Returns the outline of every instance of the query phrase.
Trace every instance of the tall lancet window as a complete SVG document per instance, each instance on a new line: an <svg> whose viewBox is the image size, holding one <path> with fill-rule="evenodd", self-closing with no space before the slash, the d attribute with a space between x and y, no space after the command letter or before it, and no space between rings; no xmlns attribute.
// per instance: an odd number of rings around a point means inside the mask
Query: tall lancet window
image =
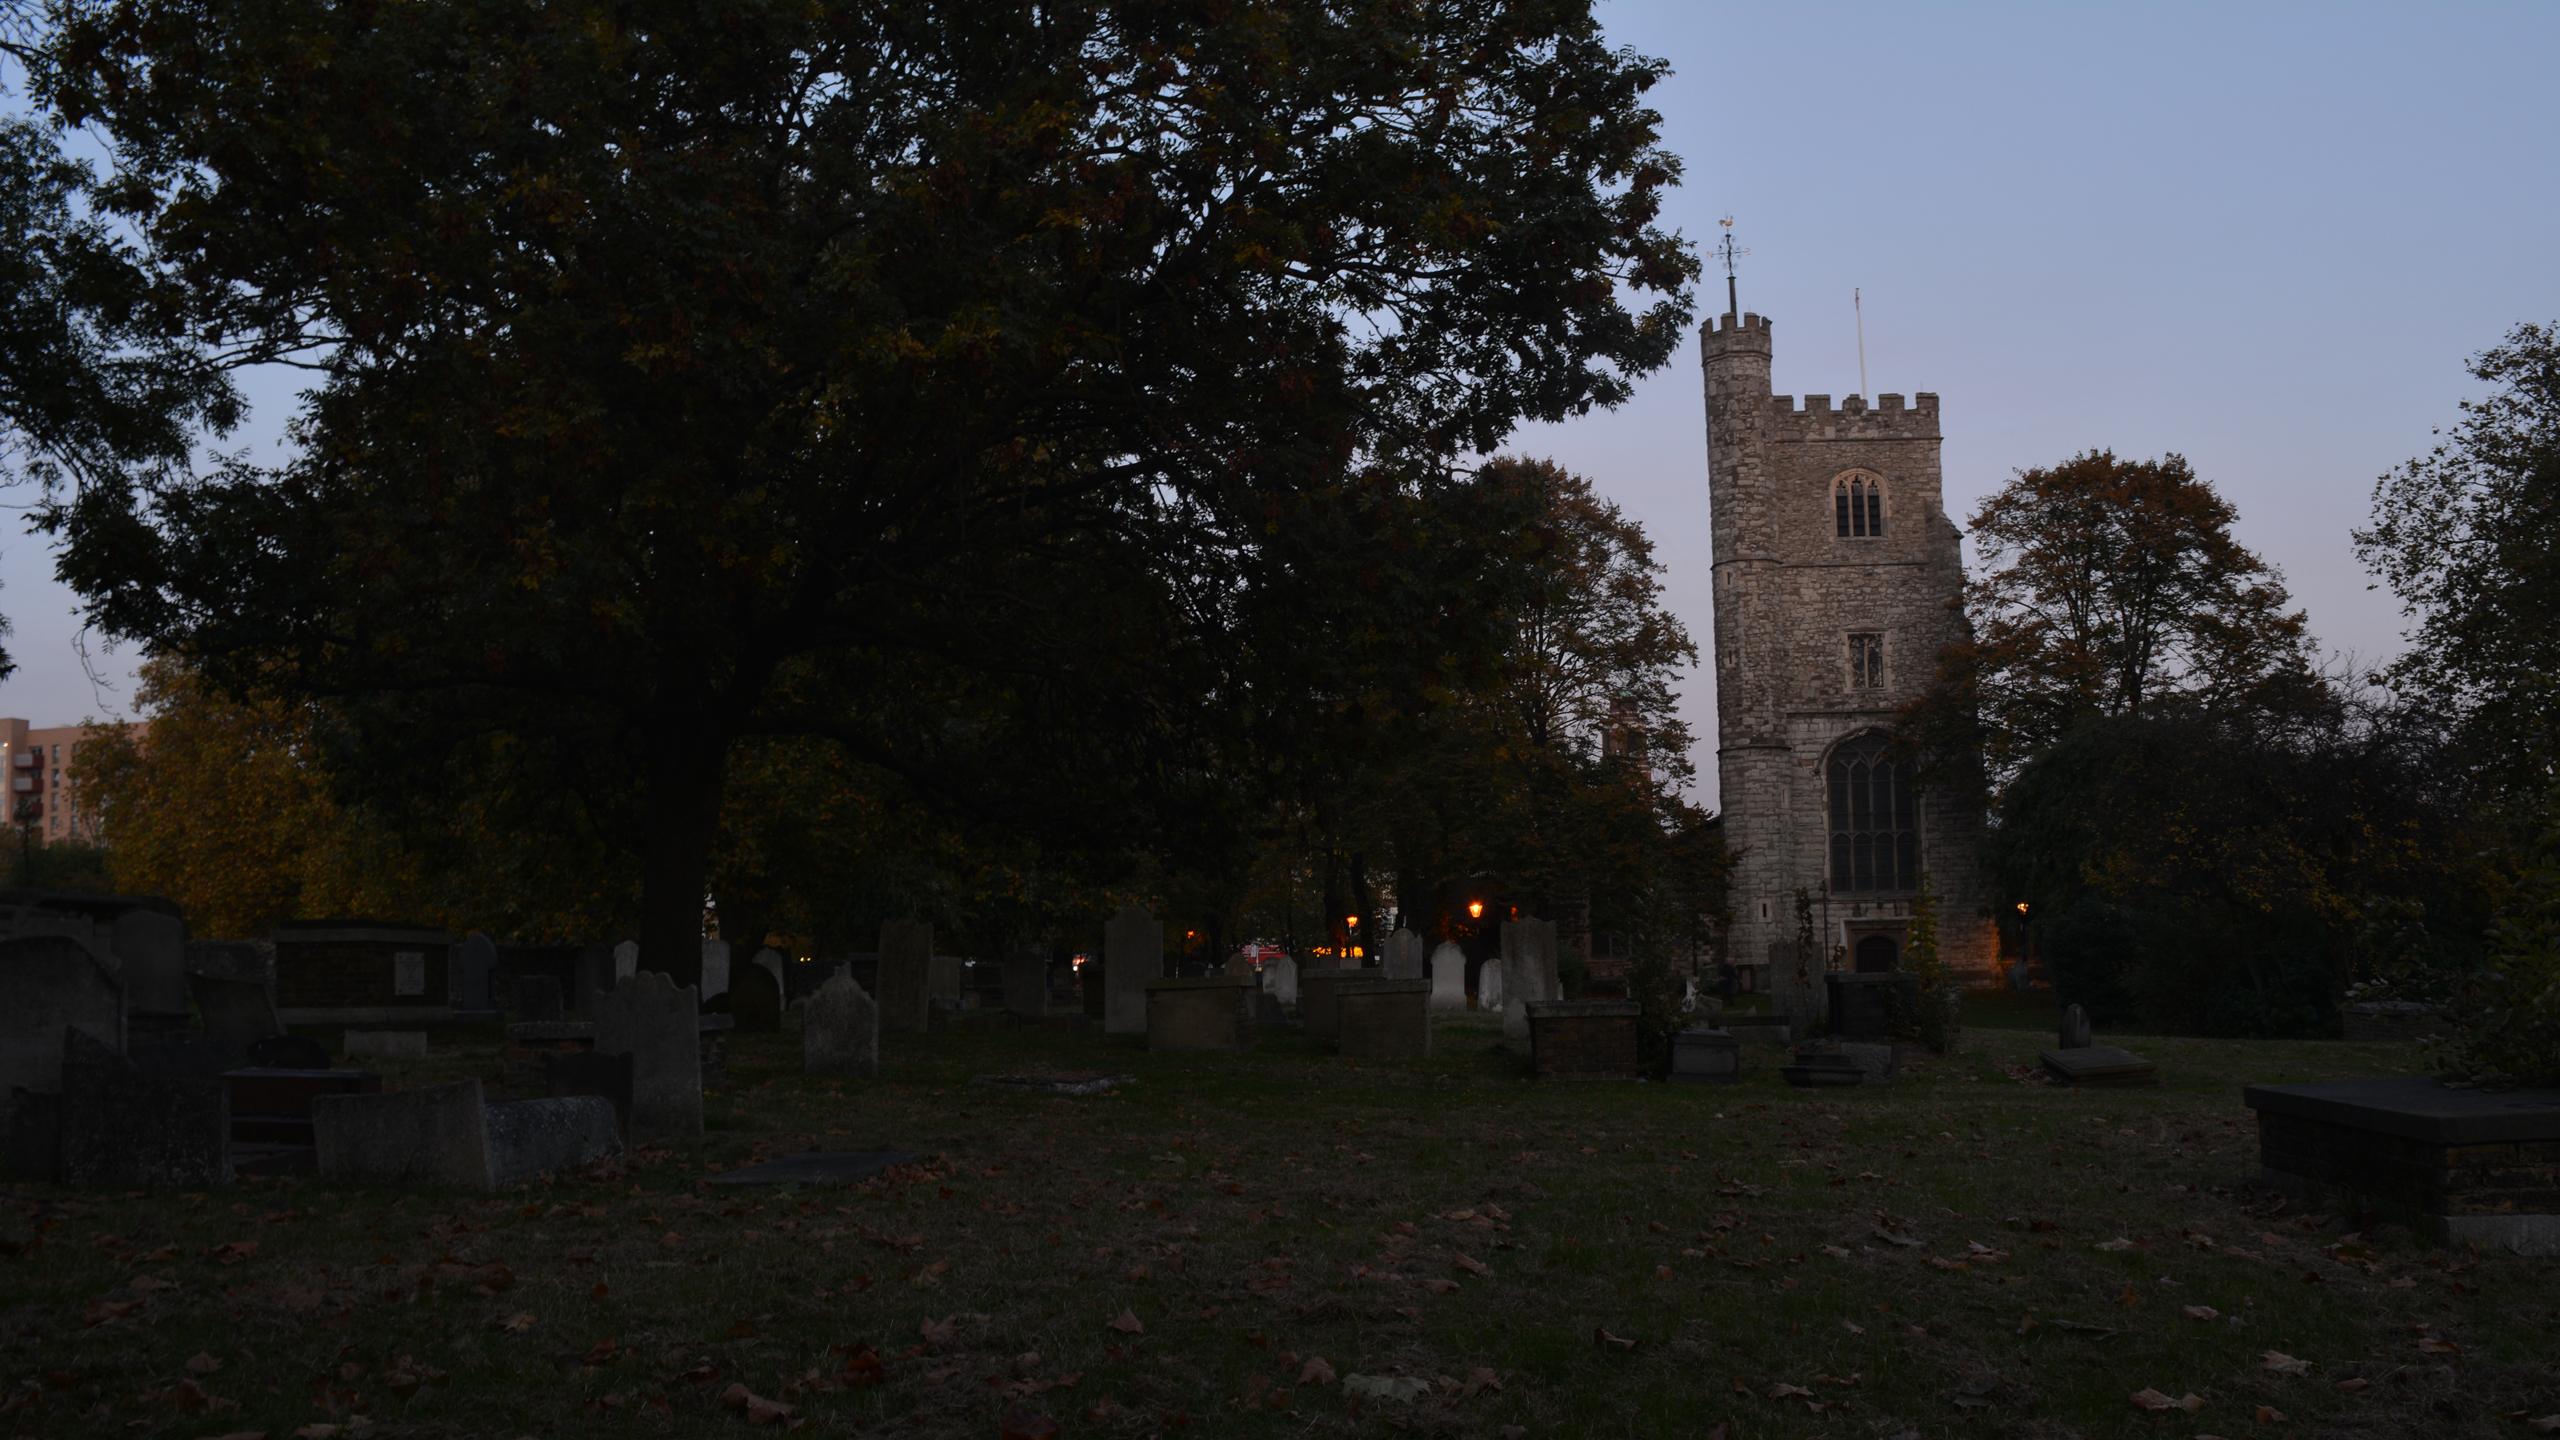
<svg viewBox="0 0 2560 1440"><path fill-rule="evenodd" d="M1833 894L1853 894L1909 890L1917 887L1920 870L1916 798L1908 764L1891 756L1887 736L1870 731L1845 741L1834 750L1827 765L1830 885Z"/></svg>
<svg viewBox="0 0 2560 1440"><path fill-rule="evenodd" d="M1835 519L1837 535L1842 538L1875 538L1884 534L1881 501L1882 484L1876 476L1852 474L1840 478L1835 484Z"/></svg>

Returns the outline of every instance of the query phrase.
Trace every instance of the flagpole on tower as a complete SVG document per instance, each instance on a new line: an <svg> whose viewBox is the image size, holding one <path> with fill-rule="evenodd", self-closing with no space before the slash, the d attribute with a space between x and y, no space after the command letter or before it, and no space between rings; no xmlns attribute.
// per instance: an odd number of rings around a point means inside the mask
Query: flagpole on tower
<svg viewBox="0 0 2560 1440"><path fill-rule="evenodd" d="M1860 370L1860 396L1863 400L1867 395L1867 368L1864 350L1862 297L1859 289L1853 286L1853 309L1856 314L1858 355Z"/></svg>
<svg viewBox="0 0 2560 1440"><path fill-rule="evenodd" d="M1728 280L1728 316L1738 323L1739 313L1736 279L1736 262L1739 257L1747 255L1750 251L1735 246L1733 234L1734 217L1726 216L1719 221L1724 233L1716 253L1724 263Z"/></svg>

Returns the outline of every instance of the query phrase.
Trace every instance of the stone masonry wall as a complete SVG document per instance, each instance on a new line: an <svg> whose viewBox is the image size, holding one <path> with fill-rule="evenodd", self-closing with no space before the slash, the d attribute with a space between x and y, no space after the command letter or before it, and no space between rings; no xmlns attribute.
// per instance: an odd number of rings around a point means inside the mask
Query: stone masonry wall
<svg viewBox="0 0 2560 1440"><path fill-rule="evenodd" d="M1827 395L1807 395L1801 404L1771 393L1771 326L1762 316L1713 319L1702 331L1707 409L1720 776L1728 842L1737 850L1728 956L1739 963L1761 962L1773 942L1793 941L1795 890L1823 894L1828 868L1826 761L1832 748L1852 735L1890 728L1894 712L1926 687L1938 648L1962 635L1960 534L1943 512L1938 396L1881 394L1872 408L1855 396L1835 408ZM1939 899L1941 951L1959 973L1984 976L1996 969L1996 937L1979 873L1979 822L1921 796L1921 865ZM1916 890L1836 896L1816 909L1825 944L1846 946L1875 930L1899 936ZM1883 487L1882 536L1840 537L1835 523L1834 484L1852 471ZM1883 636L1883 684L1853 687L1848 636L1854 631Z"/></svg>

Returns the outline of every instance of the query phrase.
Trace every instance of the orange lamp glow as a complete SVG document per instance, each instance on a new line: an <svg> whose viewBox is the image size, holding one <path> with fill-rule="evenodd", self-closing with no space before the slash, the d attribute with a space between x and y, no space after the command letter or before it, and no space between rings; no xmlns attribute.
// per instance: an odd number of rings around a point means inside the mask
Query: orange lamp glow
<svg viewBox="0 0 2560 1440"><path fill-rule="evenodd" d="M2029 902L2017 902L2015 909L2022 915L2027 914L2029 910Z"/></svg>
<svg viewBox="0 0 2560 1440"><path fill-rule="evenodd" d="M1467 908L1469 915L1471 919L1480 919L1484 910L1484 904L1479 900L1469 902Z"/></svg>
<svg viewBox="0 0 2560 1440"><path fill-rule="evenodd" d="M1347 915L1345 918L1346 927L1356 929L1359 923L1359 917L1355 915Z"/></svg>

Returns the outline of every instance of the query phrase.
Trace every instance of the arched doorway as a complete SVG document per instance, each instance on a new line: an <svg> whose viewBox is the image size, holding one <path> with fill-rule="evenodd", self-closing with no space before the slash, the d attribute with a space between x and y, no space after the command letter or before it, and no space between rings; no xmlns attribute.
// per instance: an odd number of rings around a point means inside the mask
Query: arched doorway
<svg viewBox="0 0 2560 1440"><path fill-rule="evenodd" d="M1854 969L1860 973L1889 972L1895 970L1898 959L1898 947L1894 938L1885 934L1871 934L1860 940L1854 949Z"/></svg>

